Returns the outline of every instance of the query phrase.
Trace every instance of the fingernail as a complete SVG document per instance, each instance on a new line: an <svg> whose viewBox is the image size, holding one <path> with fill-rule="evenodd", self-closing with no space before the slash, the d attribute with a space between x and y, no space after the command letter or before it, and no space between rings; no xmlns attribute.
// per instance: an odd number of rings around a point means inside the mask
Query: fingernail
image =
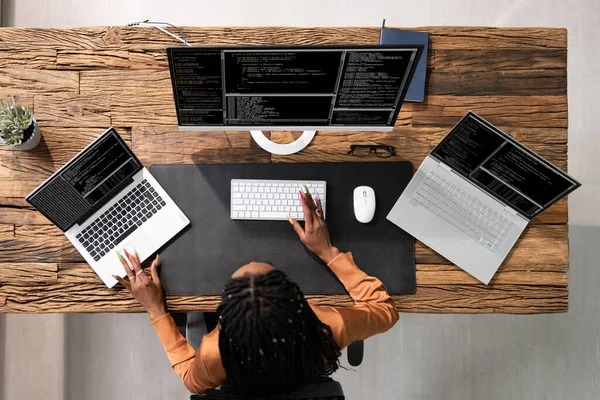
<svg viewBox="0 0 600 400"><path fill-rule="evenodd" d="M131 258L130 254L129 254L125 248L123 248L123 250L125 254L128 258Z"/></svg>
<svg viewBox="0 0 600 400"><path fill-rule="evenodd" d="M117 280L117 276L113 274L112 273L112 277L116 280Z"/></svg>
<svg viewBox="0 0 600 400"><path fill-rule="evenodd" d="M115 251L117 255L120 260L124 260L123 256L122 256L118 250L115 250Z"/></svg>
<svg viewBox="0 0 600 400"><path fill-rule="evenodd" d="M156 265L158 265L159 261L159 254L157 253L155 260Z"/></svg>
<svg viewBox="0 0 600 400"><path fill-rule="evenodd" d="M290 224L293 225L293 222L290 216L288 215L290 214L287 214L287 218Z"/></svg>
<svg viewBox="0 0 600 400"><path fill-rule="evenodd" d="M315 194L315 199L317 200L321 200L320 199L318 192Z"/></svg>
<svg viewBox="0 0 600 400"><path fill-rule="evenodd" d="M311 194L310 193L306 185L303 185L303 186L305 190L306 195L307 194Z"/></svg>
<svg viewBox="0 0 600 400"><path fill-rule="evenodd" d="M298 191L300 196L302 200L305 200L305 197L304 192L303 194L300 190Z"/></svg>

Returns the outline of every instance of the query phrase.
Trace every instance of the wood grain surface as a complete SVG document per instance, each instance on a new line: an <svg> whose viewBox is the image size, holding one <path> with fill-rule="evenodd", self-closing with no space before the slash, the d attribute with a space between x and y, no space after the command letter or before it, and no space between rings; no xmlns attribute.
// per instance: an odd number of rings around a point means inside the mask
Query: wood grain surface
<svg viewBox="0 0 600 400"><path fill-rule="evenodd" d="M426 102L404 104L392 133L320 131L308 148L293 156L272 156L259 148L246 132L179 132L164 47L179 44L152 27L90 27L67 29L0 28L0 96L12 96L34 110L44 138L36 150L24 152L0 147L0 312L139 312L144 311L123 288L107 289L58 228L25 202L23 197L111 125L115 127L147 167L159 163L312 162L411 161L414 169L468 109L476 112L565 171L567 167L567 51L566 30L539 28L435 27L410 28L431 32ZM417 290L414 295L394 295L398 311L437 313L551 313L568 311L568 219L567 200L563 200L533 220L490 284L486 287L418 241L415 246ZM187 41L195 45L270 45L377 44L379 28L293 28L289 27L207 28L181 27ZM168 305L172 311L214 311L220 300L218 296L169 296ZM350 144L394 144L398 155L386 160L376 158L358 159L347 154ZM308 296L313 304L346 306L352 304L350 296ZM294 140L300 132L267 132L274 141L284 143Z"/></svg>

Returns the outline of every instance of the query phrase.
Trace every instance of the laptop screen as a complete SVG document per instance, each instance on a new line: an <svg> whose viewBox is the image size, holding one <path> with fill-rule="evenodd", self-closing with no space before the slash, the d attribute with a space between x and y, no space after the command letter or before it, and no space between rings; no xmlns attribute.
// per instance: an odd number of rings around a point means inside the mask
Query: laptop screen
<svg viewBox="0 0 600 400"><path fill-rule="evenodd" d="M115 193L131 180L134 174L142 168L141 164L113 128L104 134L53 175L25 199L62 230L65 231L83 218L91 214L113 197Z"/></svg>
<svg viewBox="0 0 600 400"><path fill-rule="evenodd" d="M450 167L465 178L515 210L530 219L578 187L579 183L520 144L513 139L473 113L468 113L452 130L432 152L432 156Z"/></svg>

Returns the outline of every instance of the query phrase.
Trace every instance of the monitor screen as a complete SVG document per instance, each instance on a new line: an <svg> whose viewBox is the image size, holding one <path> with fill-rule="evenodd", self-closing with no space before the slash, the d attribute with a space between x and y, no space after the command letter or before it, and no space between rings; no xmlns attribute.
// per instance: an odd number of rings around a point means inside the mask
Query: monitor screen
<svg viewBox="0 0 600 400"><path fill-rule="evenodd" d="M530 219L578 187L579 183L523 146L506 134L496 129L472 112L463 118L430 154L473 183Z"/></svg>
<svg viewBox="0 0 600 400"><path fill-rule="evenodd" d="M111 195L129 181L134 174L142 168L141 164L115 131L111 129L73 159L45 182L25 199L62 230L66 231L83 217L92 213L112 197Z"/></svg>
<svg viewBox="0 0 600 400"><path fill-rule="evenodd" d="M167 50L179 127L215 129L336 129L352 127L365 129L390 128L394 125L420 54L421 46L405 46L381 47L375 46L347 47L171 47Z"/></svg>

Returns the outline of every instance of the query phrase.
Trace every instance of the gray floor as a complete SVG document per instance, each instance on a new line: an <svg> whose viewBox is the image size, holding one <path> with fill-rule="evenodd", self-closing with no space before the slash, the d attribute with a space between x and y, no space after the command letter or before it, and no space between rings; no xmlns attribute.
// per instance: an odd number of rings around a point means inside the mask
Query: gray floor
<svg viewBox="0 0 600 400"><path fill-rule="evenodd" d="M344 386L349 399L600 399L600 309L599 304L600 214L596 211L600 200L600 178L595 171L600 146L598 102L593 100L600 91L600 52L600 3L596 0L504 0L470 0L405 2L401 1L281 1L253 1L251 7L243 0L223 2L180 1L166 5L161 1L93 1L5 0L3 24L15 26L61 26L116 25L147 18L165 20L175 24L204 26L219 25L375 26L386 17L390 26L460 25L567 27L569 31L569 172L583 183L583 187L570 197L570 310L568 314L527 316L493 315L401 315L400 321L392 331L367 341L365 362L354 371L340 371L336 377ZM31 399L43 394L45 399L185 399L187 392L172 371L145 315L71 315L27 316L0 316L0 385L0 399Z"/></svg>

